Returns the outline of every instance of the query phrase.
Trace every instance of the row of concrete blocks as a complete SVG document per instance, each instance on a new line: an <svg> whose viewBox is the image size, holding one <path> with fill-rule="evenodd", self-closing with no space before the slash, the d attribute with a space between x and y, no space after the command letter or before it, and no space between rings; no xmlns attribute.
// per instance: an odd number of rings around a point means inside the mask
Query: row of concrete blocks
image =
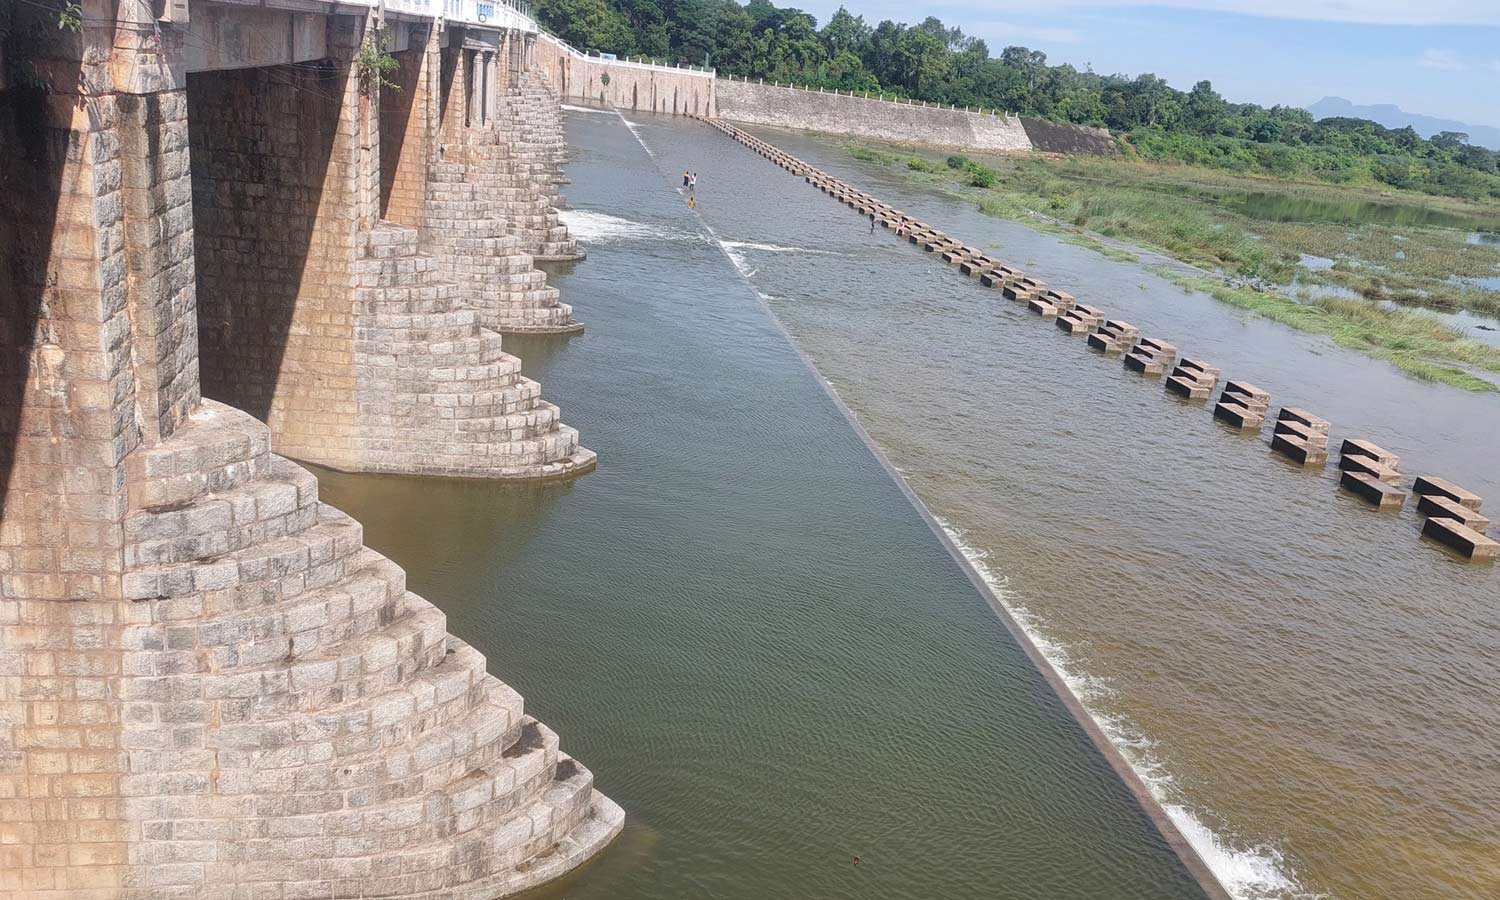
<svg viewBox="0 0 1500 900"><path fill-rule="evenodd" d="M790 172L799 176L815 171L810 165L782 151L770 144L720 120L697 117Z"/></svg>
<svg viewBox="0 0 1500 900"><path fill-rule="evenodd" d="M1106 318L1104 313L1051 286L818 170L765 141L723 122L709 121L715 127L863 215L873 214L881 226L958 267L963 275L973 277L1041 317L1054 319L1058 328L1071 335L1086 336L1088 347L1106 357L1121 357L1126 368L1145 376L1166 376L1166 390L1188 400L1208 401L1218 384L1221 370L1199 359L1179 357L1177 346L1157 337L1141 338L1137 327L1126 321ZM1420 497L1418 511L1427 518L1422 532L1475 561L1492 562L1500 552L1500 544L1486 536L1490 521L1478 513L1480 497L1437 476L1418 477L1412 491ZM1346 438L1341 449L1340 486L1380 509L1399 509L1405 501L1395 457L1367 440ZM1329 422L1298 407L1283 407L1274 421L1271 450L1302 466L1326 465ZM1214 406L1214 418L1240 430L1261 430L1269 409L1269 393L1250 382L1226 381Z"/></svg>

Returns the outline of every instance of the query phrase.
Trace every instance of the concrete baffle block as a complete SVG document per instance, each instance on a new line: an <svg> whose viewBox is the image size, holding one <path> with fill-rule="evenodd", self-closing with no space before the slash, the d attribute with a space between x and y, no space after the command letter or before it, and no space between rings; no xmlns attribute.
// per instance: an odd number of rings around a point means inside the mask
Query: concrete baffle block
<svg viewBox="0 0 1500 900"><path fill-rule="evenodd" d="M1427 518L1422 530L1424 536L1440 541L1474 562L1492 564L1500 552L1500 543L1466 526L1455 519L1441 518Z"/></svg>
<svg viewBox="0 0 1500 900"><path fill-rule="evenodd" d="M1397 485L1400 481L1400 472L1393 467L1384 465L1371 457L1356 455L1341 455L1339 466L1340 470L1363 473L1392 485Z"/></svg>
<svg viewBox="0 0 1500 900"><path fill-rule="evenodd" d="M1327 448L1328 438L1326 432L1313 431L1309 426L1301 422L1288 419L1277 419L1274 428L1274 434L1286 434L1297 438L1313 446Z"/></svg>
<svg viewBox="0 0 1500 900"><path fill-rule="evenodd" d="M1159 359L1164 365L1170 365L1176 358L1178 350L1176 346L1159 338L1148 337L1140 339L1137 343L1138 350L1155 359Z"/></svg>
<svg viewBox="0 0 1500 900"><path fill-rule="evenodd" d="M1101 330L1088 335L1087 340L1087 345L1090 349L1100 353L1107 357L1118 357L1127 349L1126 345L1117 337L1111 333Z"/></svg>
<svg viewBox="0 0 1500 900"><path fill-rule="evenodd" d="M1076 299L1071 294L1055 289L1049 289L1041 293L1041 298L1046 300L1061 312L1078 306Z"/></svg>
<svg viewBox="0 0 1500 900"><path fill-rule="evenodd" d="M1330 426L1329 422L1300 408L1289 407L1282 407L1278 414L1278 422L1288 422L1298 424L1307 432L1327 434Z"/></svg>
<svg viewBox="0 0 1500 900"><path fill-rule="evenodd" d="M1445 497L1461 506L1477 511L1481 508L1482 500L1480 496L1446 480L1435 476L1426 475L1416 478L1412 492L1419 495L1432 495Z"/></svg>
<svg viewBox="0 0 1500 900"><path fill-rule="evenodd" d="M1487 533L1490 526L1490 520L1477 511L1462 505L1445 496L1434 494L1418 494L1417 512L1431 518L1444 518L1453 519L1482 534Z"/></svg>
<svg viewBox="0 0 1500 900"><path fill-rule="evenodd" d="M1166 381L1166 390L1191 400L1207 400L1212 393L1214 387L1211 383L1203 384L1191 377L1179 373L1183 372L1179 366Z"/></svg>
<svg viewBox="0 0 1500 900"><path fill-rule="evenodd" d="M1278 431L1273 434L1272 450L1303 466L1321 466L1326 464L1328 457L1326 446L1318 445L1294 434Z"/></svg>
<svg viewBox="0 0 1500 900"><path fill-rule="evenodd" d="M1345 439L1341 446L1341 456L1363 456L1371 458L1383 465L1393 468L1399 467L1399 457L1392 453L1368 441L1361 439Z"/></svg>
<svg viewBox="0 0 1500 900"><path fill-rule="evenodd" d="M1165 371L1165 364L1162 360L1145 353L1138 348L1124 357L1124 364L1126 368L1148 376L1159 376Z"/></svg>
<svg viewBox="0 0 1500 900"><path fill-rule="evenodd" d="M1243 430L1258 430L1264 422L1265 416L1264 409L1250 407L1239 402L1231 395L1222 397L1214 409L1215 418L1223 421L1233 427Z"/></svg>
<svg viewBox="0 0 1500 900"><path fill-rule="evenodd" d="M1339 485L1382 511L1397 510L1403 506L1406 496L1404 492L1372 475L1357 471L1343 471Z"/></svg>

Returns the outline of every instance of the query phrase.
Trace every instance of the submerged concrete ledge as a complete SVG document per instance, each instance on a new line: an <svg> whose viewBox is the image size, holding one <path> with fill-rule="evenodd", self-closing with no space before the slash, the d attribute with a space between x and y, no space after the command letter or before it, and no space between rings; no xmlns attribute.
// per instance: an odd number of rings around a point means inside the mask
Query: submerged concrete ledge
<svg viewBox="0 0 1500 900"><path fill-rule="evenodd" d="M878 224L958 268L962 275L974 278L1044 319L1050 319L1066 334L1086 337L1085 346L1105 357L1123 359L1123 370L1150 376L1165 375L1164 391L1190 401L1209 401L1220 380L1221 370L1194 358L1180 356L1176 345L1161 338L1140 339L1138 328L1127 322L1108 319L1104 313L930 225L908 215L731 124L713 118L701 120L865 215L874 215ZM1407 494L1400 489L1399 458L1362 439L1349 438L1341 445L1339 486L1381 509L1400 509ZM1271 451L1307 469L1327 463L1329 423L1297 407L1283 407L1268 443ZM1269 412L1269 394L1247 381L1227 381L1212 408L1212 417L1240 431L1260 431ZM1440 524L1430 526L1435 536L1477 561L1492 560L1483 531L1475 531L1475 541ZM1478 497L1439 478L1424 475L1411 489L1420 496L1439 495L1477 511ZM1444 519L1468 528L1458 519Z"/></svg>

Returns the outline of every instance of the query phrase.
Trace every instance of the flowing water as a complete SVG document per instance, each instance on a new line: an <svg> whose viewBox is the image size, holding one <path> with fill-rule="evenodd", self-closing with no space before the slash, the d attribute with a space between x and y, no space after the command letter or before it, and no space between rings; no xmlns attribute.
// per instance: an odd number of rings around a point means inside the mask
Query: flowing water
<svg viewBox="0 0 1500 900"><path fill-rule="evenodd" d="M513 684L629 814L625 833L603 858L544 896L620 900L818 898L822 900L1171 900L1204 896L1152 821L949 551L847 421L699 218L691 213L641 142L681 159L680 139L717 153L746 180L780 188L766 165L696 125L645 123L632 132L617 116L570 111L572 224L590 258L560 268L555 281L590 330L575 339L506 339L600 457L600 470L572 483L533 486L321 473L324 497L363 521L367 541L407 568L411 586L446 610L451 629L489 656L491 670ZM729 251L745 258L846 261L840 254L801 253L814 237L784 232L766 240L747 229Z"/></svg>
<svg viewBox="0 0 1500 900"><path fill-rule="evenodd" d="M1202 827L1221 843L1210 861L1240 896L1415 900L1500 896L1500 572L1463 563L1421 537L1415 511L1379 515L1337 489L1335 470L1303 471L1270 454L1267 435L1242 435L1219 425L1205 408L1171 400L1157 379L1143 379L909 244L901 243L808 185L705 126L645 120L639 129L668 174L686 167L699 171L698 212L734 251L744 272L917 492L1003 584L1006 597L1190 832ZM1095 305L1271 391L1273 402L1302 406L1334 422L1334 437L1366 437L1400 454L1406 475L1437 473L1492 498L1500 495L1500 399L1408 379L1389 366L1177 288L1133 264L1114 262L904 181L902 174L849 158L837 140L759 128L760 136L972 244L983 246ZM761 253L752 243L819 251Z"/></svg>

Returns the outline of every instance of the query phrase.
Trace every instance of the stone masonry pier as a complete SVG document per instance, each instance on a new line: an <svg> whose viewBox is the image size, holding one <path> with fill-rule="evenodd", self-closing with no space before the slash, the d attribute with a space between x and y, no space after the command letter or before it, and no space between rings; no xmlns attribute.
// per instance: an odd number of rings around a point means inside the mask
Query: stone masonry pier
<svg viewBox="0 0 1500 900"><path fill-rule="evenodd" d="M8 900L145 900L344 897L490 900L541 884L588 860L619 832L624 816L475 650L447 633L443 613L406 589L403 570L363 545L360 524L319 501L317 481L291 457L359 471L535 479L586 472L595 459L501 346L501 331L579 328L532 262L531 249L572 252L549 207L560 173L553 118L533 124L547 86L528 76L536 26L509 7L458 1L438 20L418 0L249 2L84 0L80 28L58 28L58 9L39 2L0 5L0 179L8 209L0 228L0 702L0 896ZM532 99L512 110L505 99L513 89Z"/></svg>

